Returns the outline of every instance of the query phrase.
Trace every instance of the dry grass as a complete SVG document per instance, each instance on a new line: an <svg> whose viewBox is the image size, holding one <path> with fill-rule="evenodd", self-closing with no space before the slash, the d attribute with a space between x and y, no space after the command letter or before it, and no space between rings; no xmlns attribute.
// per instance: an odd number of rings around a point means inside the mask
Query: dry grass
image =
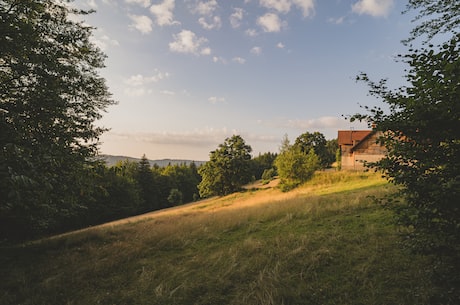
<svg viewBox="0 0 460 305"><path fill-rule="evenodd" d="M392 187L374 174L319 173L311 182L286 194L274 188L233 194L225 197L206 200L181 207L148 214L65 235L1 251L0 270L6 279L0 286L0 304L427 304L430 287L423 274L423 258L409 255L397 247L398 237L397 230L391 223L391 214L372 203L368 195L379 196L392 191Z"/></svg>

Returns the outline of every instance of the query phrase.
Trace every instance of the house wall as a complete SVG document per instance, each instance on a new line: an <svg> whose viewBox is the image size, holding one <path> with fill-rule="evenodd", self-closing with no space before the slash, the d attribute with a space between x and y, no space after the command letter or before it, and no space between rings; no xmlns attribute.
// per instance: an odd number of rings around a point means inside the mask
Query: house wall
<svg viewBox="0 0 460 305"><path fill-rule="evenodd" d="M380 160L386 155L387 151L385 147L381 145L376 143L377 139L381 134L376 133L365 139L358 145L353 149L353 145L341 145L341 168L344 170L365 170L364 162L375 162Z"/></svg>

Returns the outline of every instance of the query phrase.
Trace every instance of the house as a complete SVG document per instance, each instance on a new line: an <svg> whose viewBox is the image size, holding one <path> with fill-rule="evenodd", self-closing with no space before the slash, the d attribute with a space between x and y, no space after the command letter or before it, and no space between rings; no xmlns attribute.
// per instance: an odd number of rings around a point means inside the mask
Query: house
<svg viewBox="0 0 460 305"><path fill-rule="evenodd" d="M387 151L385 147L379 143L377 143L377 139L382 135L381 132L377 132L372 130L338 130L338 143L341 154L341 168L344 170L361 170L365 169L364 164L366 162L375 162L381 159L386 155Z"/></svg>

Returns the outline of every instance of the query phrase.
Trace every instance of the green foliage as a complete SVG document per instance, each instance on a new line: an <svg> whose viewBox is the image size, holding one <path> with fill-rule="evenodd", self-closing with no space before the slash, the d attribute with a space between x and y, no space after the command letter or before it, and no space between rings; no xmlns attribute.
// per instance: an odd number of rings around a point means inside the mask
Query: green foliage
<svg viewBox="0 0 460 305"><path fill-rule="evenodd" d="M264 171L261 178L263 181L263 183L267 183L271 181L277 174L276 170L274 168L270 168L265 170Z"/></svg>
<svg viewBox="0 0 460 305"><path fill-rule="evenodd" d="M181 191L177 189L171 189L170 193L167 199L169 203L173 206L180 205L183 203L183 196Z"/></svg>
<svg viewBox="0 0 460 305"><path fill-rule="evenodd" d="M202 177L199 187L200 196L205 197L216 195L220 196L229 194L236 191L239 191L242 186L251 180L251 154L252 148L248 145L246 145L244 140L240 135L235 135L230 138L227 138L224 143L219 145L218 149L210 153L210 160L199 168L199 173Z"/></svg>
<svg viewBox="0 0 460 305"><path fill-rule="evenodd" d="M333 139L331 140L327 140L326 144L327 156L326 158L328 166L330 166L335 162L339 162L340 159L337 159L337 152L340 151L338 144L338 139Z"/></svg>
<svg viewBox="0 0 460 305"><path fill-rule="evenodd" d="M260 154L252 159L251 158L252 168L252 173L254 177L256 180L260 179L264 179L263 177L263 173L267 170L272 169L274 165L274 161L276 158L277 154L275 153L268 152L266 153Z"/></svg>
<svg viewBox="0 0 460 305"><path fill-rule="evenodd" d="M169 177L170 181L169 189L178 189L182 194L183 198L183 202L190 202L194 201L197 196L199 196L199 192L197 187L201 180L201 176L198 174L198 170L195 163L191 163L188 167L186 164L176 165L169 165L164 168L160 171L161 175Z"/></svg>
<svg viewBox="0 0 460 305"><path fill-rule="evenodd" d="M397 204L398 198L390 198L389 204L396 212L400 223L413 229L406 240L406 244L417 250L435 254L438 259L430 271L442 284L443 288L432 303L445 304L458 304L460 300L460 273L458 262L460 258L460 209L458 198L460 198L460 102L460 35L455 33L450 40L437 46L431 45L411 50L401 58L410 67L406 76L408 86L391 91L387 86L385 80L375 83L364 74L357 78L369 84L370 93L382 99L389 107L388 114L379 108L366 108L369 113L356 115L352 119L361 119L376 123L377 129L385 132L380 140L388 149L387 157L372 165L383 172L394 183L400 186L404 204ZM459 27L460 5L457 1L415 1L410 1L409 8L423 8L418 18L426 18L422 25L414 29L412 39L427 33L429 39L436 35Z"/></svg>
<svg viewBox="0 0 460 305"><path fill-rule="evenodd" d="M422 21L411 31L411 35L409 39L405 41L407 43L414 40L418 37L427 36L427 40L430 40L437 35L454 32L460 26L460 2L457 0L409 0L406 12L413 11L418 11L418 14L414 20L415 22Z"/></svg>
<svg viewBox="0 0 460 305"><path fill-rule="evenodd" d="M144 154L138 164L137 170L134 177L138 184L140 188L141 193L141 197L143 201L143 206L142 211L145 212L156 210L161 208L158 196L159 191L157 182L154 175L149 162Z"/></svg>
<svg viewBox="0 0 460 305"><path fill-rule="evenodd" d="M337 148L335 156L337 165L337 170L341 170L341 165L342 167L341 160L341 152L340 148Z"/></svg>
<svg viewBox="0 0 460 305"><path fill-rule="evenodd" d="M312 177L314 173L319 167L319 159L312 147L308 153L303 152L298 146L292 146L287 148L278 155L275 161L275 165L280 179L280 186L283 191L287 191L294 188Z"/></svg>
<svg viewBox="0 0 460 305"><path fill-rule="evenodd" d="M92 178L94 186L94 191L90 195L85 208L81 214L70 219L69 222L72 223L73 228L78 228L90 225L95 225L117 219L123 218L137 214L142 208L141 192L137 183L132 177L118 173L117 167L108 168L101 164L99 167L94 169L94 177Z"/></svg>
<svg viewBox="0 0 460 305"><path fill-rule="evenodd" d="M411 86L394 91L389 91L383 82L376 84L367 79L365 75L360 78L368 82L372 93L381 97L390 107L390 114L385 114L381 109L372 109L369 115L354 117L375 122L385 134L381 140L388 149L388 156L374 165L385 172L392 182L404 186L403 192L410 207L407 212L412 215L405 219L419 231L435 238L425 245L447 244L452 243L457 244L460 240L460 210L458 204L460 193L460 163L458 157L460 153L460 141L458 137L460 110L459 100L460 96L460 36L456 37L436 50L430 48L422 49L404 57L412 68L407 76Z"/></svg>
<svg viewBox="0 0 460 305"><path fill-rule="evenodd" d="M295 142L293 146L297 148L306 154L313 148L316 155L317 155L320 161L320 167L325 168L329 167L334 161L335 151L337 147L337 143L333 141L327 142L323 134L319 132L315 132L311 133L309 132L305 132L296 138Z"/></svg>
<svg viewBox="0 0 460 305"><path fill-rule="evenodd" d="M0 125L1 130L0 145L0 217L2 237L14 233L25 236L53 228L58 218L79 212L83 198L81 194L90 186L85 183L91 158L97 151L98 138L105 130L95 125L95 121L101 118L101 112L108 106L113 104L103 78L96 71L104 66L104 54L90 42L92 28L69 18L70 14L84 14L85 12L71 10L66 3L49 0L1 0L0 5Z"/></svg>

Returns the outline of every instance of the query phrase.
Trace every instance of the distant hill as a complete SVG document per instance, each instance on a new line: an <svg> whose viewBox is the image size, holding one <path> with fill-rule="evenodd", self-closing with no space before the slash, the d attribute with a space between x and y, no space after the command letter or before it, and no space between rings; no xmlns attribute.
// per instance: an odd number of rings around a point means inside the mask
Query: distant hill
<svg viewBox="0 0 460 305"><path fill-rule="evenodd" d="M204 161L187 160L175 159L163 159L159 160L149 160L151 166L155 165L156 164L161 167L165 167L169 164L173 165L180 164L184 164L188 165L192 163L192 162L196 164L197 168L198 167L206 162ZM112 166L116 164L118 162L127 160L131 162L138 162L142 159L124 156L119 156L107 155L101 154L103 155L98 155L106 162L107 166Z"/></svg>

